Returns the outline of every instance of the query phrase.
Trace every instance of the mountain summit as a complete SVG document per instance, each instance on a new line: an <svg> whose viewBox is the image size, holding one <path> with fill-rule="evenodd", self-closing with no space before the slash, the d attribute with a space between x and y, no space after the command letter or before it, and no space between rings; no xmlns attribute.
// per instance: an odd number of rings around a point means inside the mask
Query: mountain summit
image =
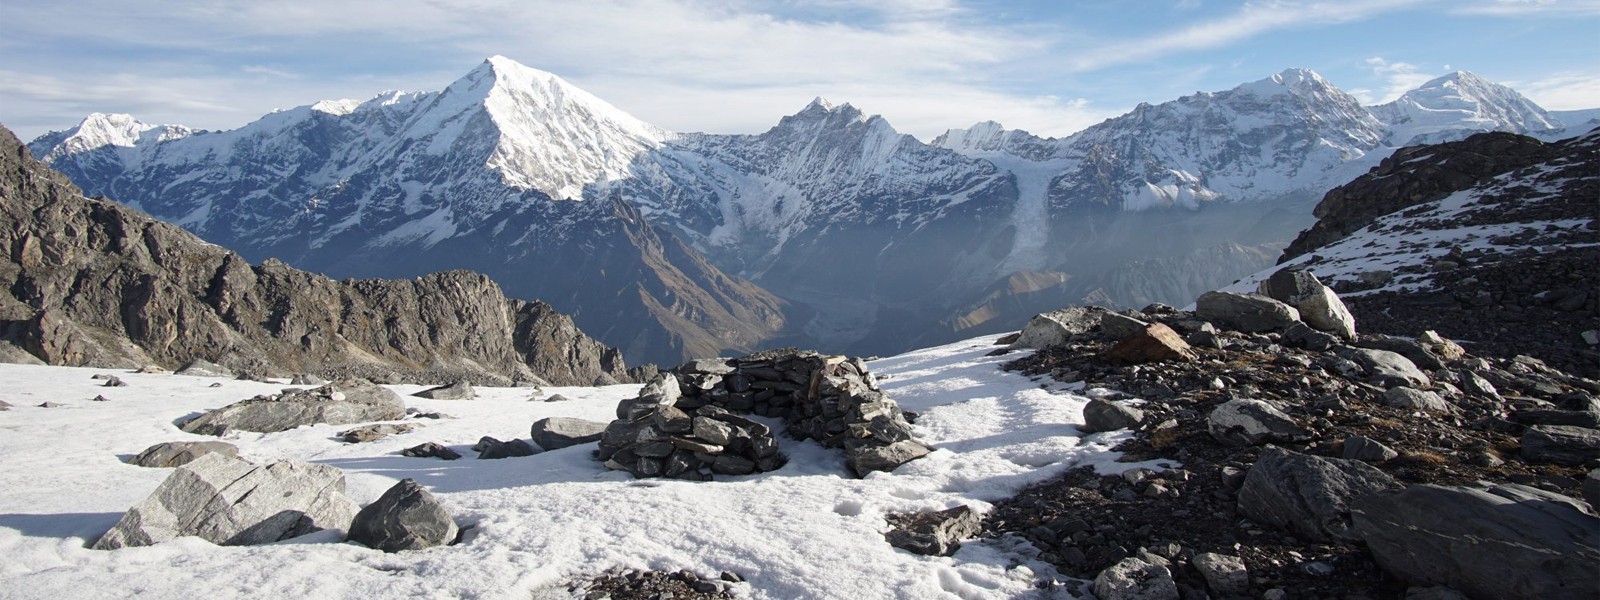
<svg viewBox="0 0 1600 600"><path fill-rule="evenodd" d="M1372 112L1391 128L1389 142L1402 146L1448 141L1464 137L1462 132L1500 131L1527 134L1559 129L1566 126L1541 107L1509 87L1488 81L1470 72L1458 71L1432 80L1388 103L1372 107Z"/></svg>

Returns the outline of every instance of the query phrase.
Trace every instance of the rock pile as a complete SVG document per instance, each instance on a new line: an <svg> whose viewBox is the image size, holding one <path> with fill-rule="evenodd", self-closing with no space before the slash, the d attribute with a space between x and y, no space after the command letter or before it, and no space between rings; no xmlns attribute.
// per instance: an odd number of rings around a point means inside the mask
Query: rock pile
<svg viewBox="0 0 1600 600"><path fill-rule="evenodd" d="M828 448L843 448L849 469L860 477L871 471L889 471L932 450L912 437L910 425L896 403L880 392L862 360L790 349L763 352L736 359L693 360L659 376L635 398L618 404L617 417L601 437L599 457L610 467L644 477L710 478L711 474L741 475L776 469L785 463L769 426L740 415L747 414L783 419L790 437L814 440Z"/></svg>
<svg viewBox="0 0 1600 600"><path fill-rule="evenodd" d="M1097 592L1155 597L1337 597L1355 595L1373 598L1464 592L1470 597L1567 597L1578 589L1593 591L1600 519L1580 498L1587 483L1600 496L1600 446L1600 382L1549 367L1534 357L1482 358L1430 330L1414 338L1325 331L1286 317L1314 312L1264 295L1212 295L1194 313L1155 307L1118 316L1168 326L1189 341L1197 359L1149 364L1114 359L1107 351L1131 334L1126 319L1079 329L1010 366L1031 374L1103 389L1085 410L1086 430L1132 429L1135 437L1118 448L1139 460L1171 459L1167 469L1132 469L1112 476L1079 469L997 505L985 518L986 536L1022 536L1063 573L1097 582ZM1310 288L1311 277L1290 272L1277 279L1291 289ZM1577 565L1589 570L1582 575L1562 570ZM1539 593L1511 592L1500 583Z"/></svg>

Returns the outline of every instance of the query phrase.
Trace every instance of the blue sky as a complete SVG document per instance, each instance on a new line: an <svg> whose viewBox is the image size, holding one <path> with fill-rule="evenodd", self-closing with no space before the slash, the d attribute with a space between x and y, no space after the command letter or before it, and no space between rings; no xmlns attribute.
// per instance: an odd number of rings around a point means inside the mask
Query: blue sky
<svg viewBox="0 0 1600 600"><path fill-rule="evenodd" d="M1548 109L1600 108L1600 0L1390 0L1217 2L1212 0L1089 1L1001 0L463 0L280 0L272 2L209 0L3 0L0 10L0 121L25 139L73 125L89 112L128 112L148 122L216 129L236 128L271 110L339 98L365 99L389 89L439 90L492 54L556 73L646 121L678 131L761 132L819 95L883 115L900 130L925 138L986 119L1045 135L1067 134L1146 102L1158 103L1198 91L1219 91L1293 67L1309 67L1369 103L1383 102L1432 77L1463 69L1514 87Z"/></svg>

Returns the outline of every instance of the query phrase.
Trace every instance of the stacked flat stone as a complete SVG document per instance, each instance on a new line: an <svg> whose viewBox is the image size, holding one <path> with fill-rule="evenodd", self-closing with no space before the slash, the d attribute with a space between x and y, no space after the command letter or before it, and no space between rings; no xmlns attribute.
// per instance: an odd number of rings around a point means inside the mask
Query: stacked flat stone
<svg viewBox="0 0 1600 600"><path fill-rule="evenodd" d="M783 419L792 438L814 440L828 448L843 448L848 466L858 477L875 470L890 470L931 451L912 437L911 428L897 404L880 392L861 359L822 355L811 351L787 349L763 352L736 359L693 360L663 374L641 391L639 397L619 404L617 421L611 422L600 442L600 458L610 467L643 477L660 476L705 480L716 474L740 475L773 470L785 464L768 426L741 416L747 414Z"/></svg>

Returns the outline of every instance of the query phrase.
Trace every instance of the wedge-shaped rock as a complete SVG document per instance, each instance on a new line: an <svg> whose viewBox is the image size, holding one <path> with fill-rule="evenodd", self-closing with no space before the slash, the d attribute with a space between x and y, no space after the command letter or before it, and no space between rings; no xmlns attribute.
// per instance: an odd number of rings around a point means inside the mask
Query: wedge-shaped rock
<svg viewBox="0 0 1600 600"><path fill-rule="evenodd" d="M260 465L214 453L205 455L175 470L151 495L127 511L116 525L92 545L96 550L149 545L184 536L197 536L220 545L254 545L278 541L325 529L347 530L358 509L354 502L345 496L343 472L331 466L289 462Z"/></svg>
<svg viewBox="0 0 1600 600"><path fill-rule="evenodd" d="M1115 362L1138 364L1150 362L1171 361L1190 362L1198 357L1180 335L1165 325L1157 323L1148 325L1122 338L1106 352L1106 357Z"/></svg>
<svg viewBox="0 0 1600 600"><path fill-rule="evenodd" d="M1374 494L1354 502L1354 528L1382 568L1413 584L1444 584L1473 598L1538 599L1553 598L1593 598L1600 587L1600 518L1585 513L1575 499L1515 484L1499 484L1484 489L1415 485L1397 494Z"/></svg>
<svg viewBox="0 0 1600 600"><path fill-rule="evenodd" d="M1337 294L1323 284L1309 271L1292 267L1280 270L1259 285L1259 293L1285 303L1297 310L1304 322L1319 330L1335 334L1346 340L1355 340L1355 319Z"/></svg>
<svg viewBox="0 0 1600 600"><path fill-rule="evenodd" d="M531 427L531 438L534 444L545 450L551 450L598 441L603 434L608 424L599 422L567 417L551 417L538 420Z"/></svg>
<svg viewBox="0 0 1600 600"><path fill-rule="evenodd" d="M413 395L420 398L440 400L468 400L476 397L476 390L467 381L459 381L452 384L434 387L414 393Z"/></svg>
<svg viewBox="0 0 1600 600"><path fill-rule="evenodd" d="M130 464L144 467L161 468L178 467L189 463L206 454L217 453L229 457L236 458L239 450L232 444L216 441L191 442L168 442L152 445L130 460Z"/></svg>
<svg viewBox="0 0 1600 600"><path fill-rule="evenodd" d="M960 540L973 537L981 532L981 516L969 507L959 506L947 510L926 512L908 516L894 529L885 534L886 540L892 545L916 554L946 556L953 554L960 546Z"/></svg>
<svg viewBox="0 0 1600 600"><path fill-rule="evenodd" d="M1214 439L1226 445L1235 446L1255 445L1270 442L1286 443L1310 440L1310 433L1301 427L1289 416L1265 401L1252 399L1234 399L1217 406L1208 414L1207 421L1208 431Z"/></svg>
<svg viewBox="0 0 1600 600"><path fill-rule="evenodd" d="M447 511L432 494L409 477L391 487L374 503L362 509L355 517L350 527L348 539L385 552L420 549L449 544L457 537L459 529Z"/></svg>
<svg viewBox="0 0 1600 600"><path fill-rule="evenodd" d="M303 425L324 424L347 424L374 421L399 420L405 418L405 407L400 397L388 389L363 380L348 380L316 388L254 397L206 413L182 425L184 431L200 434L221 435L232 429L268 433L290 430Z"/></svg>

